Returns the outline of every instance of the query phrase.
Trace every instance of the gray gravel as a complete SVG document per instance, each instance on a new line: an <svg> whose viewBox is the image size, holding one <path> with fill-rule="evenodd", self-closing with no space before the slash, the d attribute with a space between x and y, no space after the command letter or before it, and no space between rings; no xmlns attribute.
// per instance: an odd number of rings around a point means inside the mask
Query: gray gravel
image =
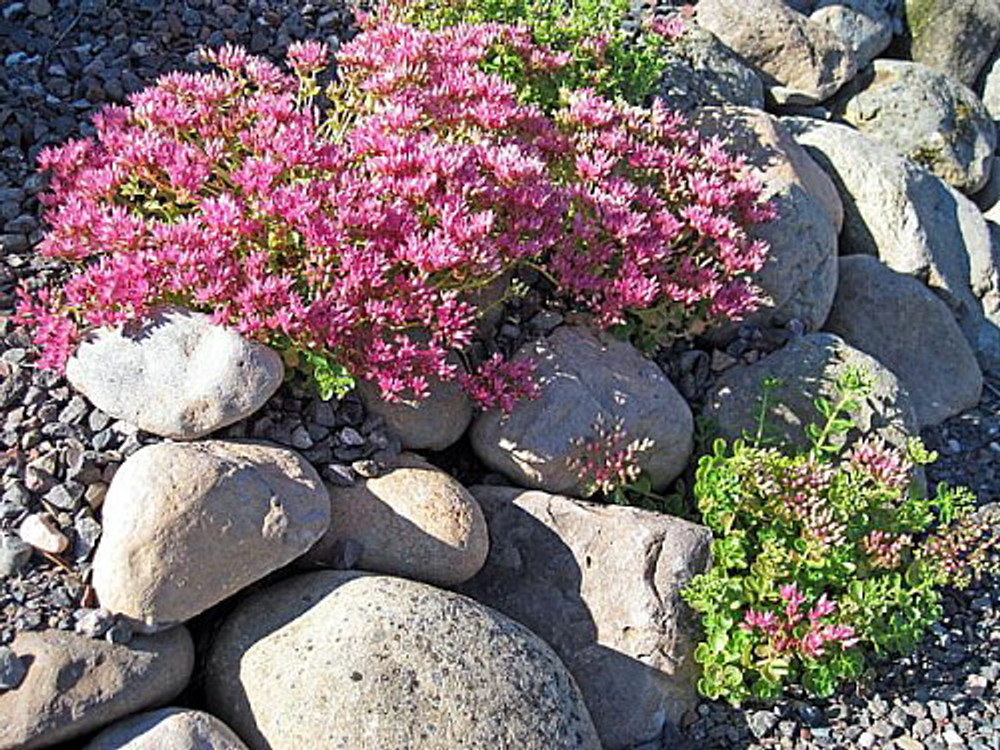
<svg viewBox="0 0 1000 750"><path fill-rule="evenodd" d="M40 148L89 132L88 117L102 103L118 102L168 69L190 69L191 54L199 44L241 43L256 52L280 59L291 39L320 38L335 44L351 34L349 14L336 2L177 0L33 0L0 3L0 478L0 689L17 680L20 667L3 648L18 630L48 627L76 628L93 636L127 641L129 634L95 605L87 582L91 556L100 534L100 506L109 481L126 456L157 439L110 418L73 393L63 379L33 369L28 337L9 322L17 283L37 283L59 273L59 266L31 254L42 233L37 196L45 181L30 170ZM1000 675L1000 583L991 579L966 592L948 592L945 618L913 656L874 668L863 683L826 702L789 700L737 709L704 701L670 748L801 748L1000 749L1000 711L997 698ZM400 448L378 420L369 419L357 399L331 404L315 400L301 383L287 383L262 412L221 434L265 438L298 448L332 482L346 484L371 473ZM942 457L929 472L930 480L969 484L984 502L1000 498L1000 380L991 379L980 405L924 435ZM690 399L698 400L724 357L746 361L782 342L763 340L761 332L746 330L725 354L683 349L666 354L661 363ZM33 513L47 513L71 543L60 556L43 556L26 549L16 533L22 519ZM498 348L514 349L524 335L544 332L558 316L526 301L498 340ZM653 0L637 0L636 5L653 6Z"/></svg>

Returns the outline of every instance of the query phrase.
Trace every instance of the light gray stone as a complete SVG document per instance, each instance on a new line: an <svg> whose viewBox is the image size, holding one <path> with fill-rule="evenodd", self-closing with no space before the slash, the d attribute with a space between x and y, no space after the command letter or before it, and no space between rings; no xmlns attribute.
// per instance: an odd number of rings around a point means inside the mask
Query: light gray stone
<svg viewBox="0 0 1000 750"><path fill-rule="evenodd" d="M32 554L32 547L26 542L17 536L12 534L0 533L0 578L16 575L28 561Z"/></svg>
<svg viewBox="0 0 1000 750"><path fill-rule="evenodd" d="M891 269L923 280L951 309L984 370L1000 372L1000 267L986 221L972 202L938 178L895 153L892 148L846 126L803 118L790 118L783 121L821 167L830 175L842 198L845 218L840 244L842 254L875 254Z"/></svg>
<svg viewBox="0 0 1000 750"><path fill-rule="evenodd" d="M349 487L328 486L331 503L330 528L306 555L305 561L335 567L351 567L449 586L465 581L477 573L485 561L489 545L489 536L482 512L477 502L459 482L415 455L403 453L381 476L364 479ZM357 545L357 553L344 560L351 545Z"/></svg>
<svg viewBox="0 0 1000 750"><path fill-rule="evenodd" d="M975 85L981 71L1000 41L1000 5L994 0L905 0L905 15L910 41L910 55L912 59L935 69L970 88Z"/></svg>
<svg viewBox="0 0 1000 750"><path fill-rule="evenodd" d="M404 449L439 451L449 447L461 438L472 419L473 407L471 401L456 381L433 380L429 385L429 393L425 399L389 402L382 398L376 387L364 381L357 382L357 391L363 402L368 413L381 416L390 430L398 436Z"/></svg>
<svg viewBox="0 0 1000 750"><path fill-rule="evenodd" d="M564 326L546 338L525 345L515 357L535 359L535 377L542 390L539 399L519 403L509 416L493 411L478 416L469 434L474 452L486 465L525 486L580 496L587 494L589 481L572 462L582 454L581 442L599 438L601 428L607 433L620 425L627 441L649 440L652 444L637 455L637 463L648 475L655 489L664 487L683 471L693 446L693 422L689 407L660 369L631 345L590 329Z"/></svg>
<svg viewBox="0 0 1000 750"><path fill-rule="evenodd" d="M946 305L919 281L893 271L871 256L855 255L842 258L840 262L840 284L826 329L843 338L847 343L874 357L894 373L910 395L921 427L934 425L978 403L983 385L983 378L973 353Z"/></svg>
<svg viewBox="0 0 1000 750"><path fill-rule="evenodd" d="M1000 53L997 53L984 70L981 91L981 98L984 105L996 124L1000 122Z"/></svg>
<svg viewBox="0 0 1000 750"><path fill-rule="evenodd" d="M853 54L834 32L788 7L780 0L702 0L696 6L697 22L710 31L761 72L764 81L775 100L780 104L815 104L828 98L855 75L857 68Z"/></svg>
<svg viewBox="0 0 1000 750"><path fill-rule="evenodd" d="M186 686L194 665L193 643L187 629L180 627L154 636L137 636L127 645L92 639L61 630L18 633L10 647L28 666L27 674L18 688L0 695L0 750L29 750L46 747L87 734L131 713L169 702Z"/></svg>
<svg viewBox="0 0 1000 750"><path fill-rule="evenodd" d="M834 114L872 137L889 145L899 153L926 167L950 184L968 194L978 191L986 184L997 137L994 123L985 107L970 89L919 63L898 60L878 59L840 92L832 103Z"/></svg>
<svg viewBox="0 0 1000 750"><path fill-rule="evenodd" d="M801 321L808 330L818 330L826 319L837 285L837 236L843 221L843 209L835 186L824 172L795 141L777 119L761 111L745 108L702 108L693 121L700 133L725 137L731 148L746 155L750 169L763 183L765 196L773 202L777 211L777 219L753 229L753 235L767 241L771 247L765 265L752 279L771 301L745 319L745 323L763 327L782 326L794 319ZM711 334L718 343L735 337L738 325L725 323Z"/></svg>
<svg viewBox="0 0 1000 750"><path fill-rule="evenodd" d="M114 476L103 506L103 534L93 561L93 586L102 606L113 612L123 614L145 629L156 630L190 618L304 553L327 529L330 512L329 496L314 468L293 451L261 443L208 441L193 443L161 443L145 447L127 459Z"/></svg>
<svg viewBox="0 0 1000 750"><path fill-rule="evenodd" d="M818 333L801 337L755 363L730 368L719 377L702 414L721 437L731 440L743 437L756 438L763 379L770 377L780 379L781 385L771 395L764 437L779 439L783 444L806 450L811 444L804 429L810 424L824 424L825 418L814 406L815 399L822 397L833 403L837 400L836 381L848 368L859 368L870 380L873 389L851 416L856 427L839 439L850 444L861 436L876 434L897 447L904 447L907 439L919 434L919 425L909 397L894 374L872 357L850 346L834 334Z"/></svg>
<svg viewBox="0 0 1000 750"><path fill-rule="evenodd" d="M825 27L835 34L853 52L858 70L866 66L890 45L893 36L892 19L879 0L823 0L810 15L810 20Z"/></svg>
<svg viewBox="0 0 1000 750"><path fill-rule="evenodd" d="M118 722L103 731L86 745L83 750L247 750L246 745L220 720L205 712L179 708L165 708L159 710L136 715Z"/></svg>
<svg viewBox="0 0 1000 750"><path fill-rule="evenodd" d="M323 571L288 579L245 600L223 624L209 654L205 677L208 708L229 724L252 750L295 750L324 747L429 750L448 748L530 750L599 750L600 744L577 686L552 650L523 626L467 598L414 581L368 574Z"/></svg>
<svg viewBox="0 0 1000 750"><path fill-rule="evenodd" d="M670 109L686 112L708 105L737 105L763 109L765 104L763 84L754 70L741 58L709 31L694 23L688 23L684 33L669 46L663 57L665 69L658 95Z"/></svg>
<svg viewBox="0 0 1000 750"><path fill-rule="evenodd" d="M154 434L177 439L196 439L246 417L261 407L280 386L284 372L281 358L271 348L245 340L237 332L212 324L208 316L169 307L123 330L106 328L95 331L82 342L68 362L66 373L71 384L104 412Z"/></svg>
<svg viewBox="0 0 1000 750"><path fill-rule="evenodd" d="M503 487L476 486L471 490L483 506L494 542L486 565L482 572L459 590L525 624L550 644L574 674L606 750L638 746L668 733L670 724L676 730L684 712L696 705L695 684L699 670L692 657L698 634L694 616L679 597L679 591L695 575L707 569L712 535L708 529L677 518L629 507L596 505L540 492Z"/></svg>

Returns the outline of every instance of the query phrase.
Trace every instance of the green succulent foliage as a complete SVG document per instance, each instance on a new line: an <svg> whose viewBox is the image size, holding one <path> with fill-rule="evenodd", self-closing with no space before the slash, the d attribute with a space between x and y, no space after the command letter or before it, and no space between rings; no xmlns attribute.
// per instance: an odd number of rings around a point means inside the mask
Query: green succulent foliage
<svg viewBox="0 0 1000 750"><path fill-rule="evenodd" d="M929 544L932 535L947 540L964 524L973 543L995 544L996 531L968 524L974 498L967 490L939 486L936 495L926 496L897 473L879 474L882 464L853 455L836 439L854 426L847 416L871 388L863 372L849 370L837 383L838 398L815 403L826 422L811 429L812 448L800 453L780 451L767 440L766 414L777 381L765 382L759 418L751 436L731 443L717 439L697 465L694 493L703 522L713 530L713 568L693 579L681 595L700 616L704 637L694 655L704 670L698 688L705 697L738 703L750 699L775 699L794 685L817 697L830 696L842 682L860 677L869 655L904 653L919 644L928 626L941 618L939 587L958 581L954 551L963 545ZM851 638L831 639L818 649L809 647L810 632L823 630L820 624L849 632ZM911 468L936 458L916 440L907 448L904 466ZM804 603L798 618L786 615L788 586L801 593ZM823 598L836 606L814 622L804 612ZM750 621L763 613L783 624L769 630Z"/></svg>
<svg viewBox="0 0 1000 750"><path fill-rule="evenodd" d="M622 98L633 104L644 104L663 76L666 41L651 34L630 35L620 27L629 10L629 0L385 0L380 5L395 17L433 30L462 23L488 23L524 24L530 28L535 41L556 51L571 53L572 59L568 65L553 74L536 75L527 70L522 59L511 51L497 50L486 69L499 74L517 87L525 101L537 104L548 112L553 112L560 100L561 90L591 87L612 98ZM608 44L602 51L588 41L599 35L608 35Z"/></svg>
<svg viewBox="0 0 1000 750"><path fill-rule="evenodd" d="M306 350L299 352L298 366L311 380L315 384L319 397L325 401L342 398L354 388L356 382L347 369L330 356L326 351Z"/></svg>

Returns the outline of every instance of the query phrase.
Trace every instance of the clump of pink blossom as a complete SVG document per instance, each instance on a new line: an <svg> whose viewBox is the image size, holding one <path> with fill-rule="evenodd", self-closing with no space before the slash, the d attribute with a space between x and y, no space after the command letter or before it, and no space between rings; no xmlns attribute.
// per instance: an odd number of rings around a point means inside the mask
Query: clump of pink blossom
<svg viewBox="0 0 1000 750"><path fill-rule="evenodd" d="M762 265L766 247L748 236L748 228L772 215L744 164L715 141L703 141L677 116L657 107L649 111L618 106L586 90L575 93L555 118L519 101L514 88L481 67L489 52L501 44L540 71L563 64L559 55L536 46L523 29L496 24L462 25L434 32L386 22L359 36L337 53L338 79L325 93L332 106L321 111L316 80L328 58L325 46L314 41L292 45L287 56L291 74L238 48L225 47L209 55L216 73L170 73L130 99L129 107L108 107L95 120L96 136L44 151L38 165L52 173L51 188L44 200L49 228L39 251L76 264L65 283L21 295L19 318L33 325L45 367L61 368L87 330L143 317L156 304L179 304L211 313L215 320L282 349L325 353L356 377L375 381L387 398L422 393L432 378L453 379L462 374L447 356L471 344L478 315L469 293L524 263L543 270L559 294L590 313L600 327L622 322L631 310L668 308L679 334L721 317L739 317L760 301L747 276ZM509 409L517 396L530 395L518 367L492 360L461 380L482 404Z"/></svg>
<svg viewBox="0 0 1000 750"><path fill-rule="evenodd" d="M835 603L823 593L805 613L801 607L807 599L794 583L779 586L779 596L784 605L775 611L747 610L740 627L747 632L760 634L775 654L796 653L812 659L823 658L832 644L840 649L850 648L858 643L856 632L851 626L829 622L827 618L835 614L837 608Z"/></svg>

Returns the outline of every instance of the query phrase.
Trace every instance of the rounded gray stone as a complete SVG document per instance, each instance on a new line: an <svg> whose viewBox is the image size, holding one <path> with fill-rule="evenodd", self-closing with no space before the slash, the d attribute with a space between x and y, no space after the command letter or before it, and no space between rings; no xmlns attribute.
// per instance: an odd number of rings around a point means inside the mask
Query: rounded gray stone
<svg viewBox="0 0 1000 750"><path fill-rule="evenodd" d="M280 386L285 371L280 356L268 347L248 341L232 330L212 324L208 316L170 307L122 329L101 328L89 335L78 347L66 366L67 379L99 409L154 434L175 439L196 439L246 417L261 407Z"/></svg>
<svg viewBox="0 0 1000 750"><path fill-rule="evenodd" d="M782 384L770 394L765 436L798 449L808 449L811 445L805 430L808 424L823 424L825 418L815 407L815 399L822 397L834 404L839 397L835 387L837 379L849 368L858 368L870 379L872 390L851 416L856 427L841 438L849 444L864 435L877 434L896 447L905 447L907 440L919 434L919 425L909 397L896 376L874 358L850 346L832 333L815 333L795 339L783 348L750 365L738 365L725 371L708 397L702 415L721 436L729 440L745 437L753 439L756 434L764 378L778 378Z"/></svg>
<svg viewBox="0 0 1000 750"><path fill-rule="evenodd" d="M225 620L209 653L204 681L208 708L234 728L252 750L289 750L335 748L405 748L415 750L446 748L530 750L598 750L601 746L576 684L550 648L521 625L469 599L416 582L384 576L324 571L288 579L247 599Z"/></svg>
<svg viewBox="0 0 1000 750"><path fill-rule="evenodd" d="M967 195L978 191L987 183L992 154L997 144L996 130L988 111L972 90L945 75L919 63L900 60L878 59L840 92L832 103L834 114L870 136L889 145L902 155L925 167Z"/></svg>
<svg viewBox="0 0 1000 750"><path fill-rule="evenodd" d="M129 457L114 476L103 506L103 533L93 560L93 586L102 606L113 612L123 614L143 629L154 630L187 620L303 554L328 528L330 513L329 495L313 466L291 450L262 443L235 441L205 441L194 443L163 443L147 446Z"/></svg>
<svg viewBox="0 0 1000 750"><path fill-rule="evenodd" d="M116 723L103 731L86 745L83 750L247 750L246 745L220 720L205 712L179 708L166 708L130 717Z"/></svg>
<svg viewBox="0 0 1000 750"><path fill-rule="evenodd" d="M919 281L893 271L871 256L856 255L843 257L840 262L840 285L826 328L854 347L872 356L894 373L908 392L921 427L934 425L978 403L983 385L983 378L974 354L946 305Z"/></svg>
<svg viewBox="0 0 1000 750"><path fill-rule="evenodd" d="M909 34L909 51L912 59L935 69L971 88L975 85L981 72L1000 41L1000 5L994 0L904 0L906 21Z"/></svg>
<svg viewBox="0 0 1000 750"><path fill-rule="evenodd" d="M390 402L383 399L376 387L364 381L357 382L357 391L368 412L382 417L390 430L398 436L404 449L438 451L446 449L460 439L471 422L473 411L472 403L457 382L435 380L429 383L429 394L425 399Z"/></svg>

